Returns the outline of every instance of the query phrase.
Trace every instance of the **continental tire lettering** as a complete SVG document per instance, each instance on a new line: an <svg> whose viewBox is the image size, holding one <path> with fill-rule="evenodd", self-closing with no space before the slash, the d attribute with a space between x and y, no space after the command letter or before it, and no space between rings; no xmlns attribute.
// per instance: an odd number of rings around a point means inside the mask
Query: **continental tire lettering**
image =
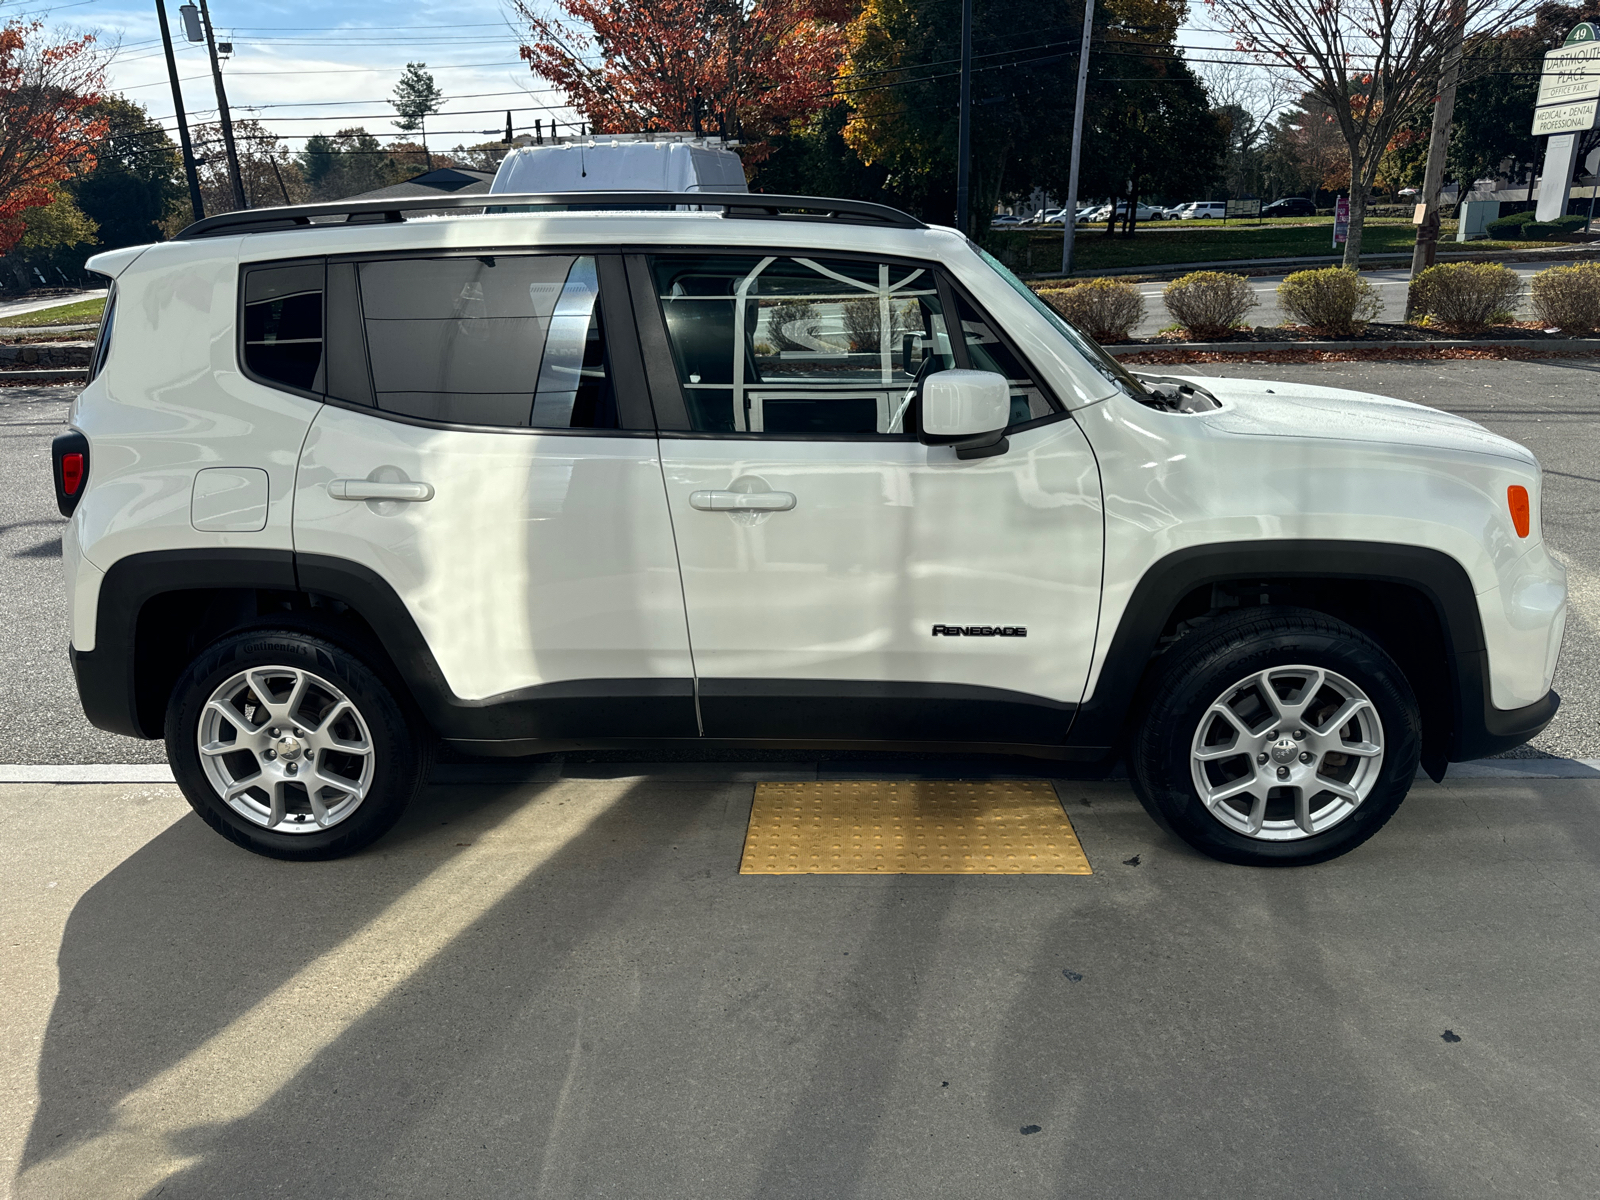
<svg viewBox="0 0 1600 1200"><path fill-rule="evenodd" d="M1018 626L960 626L936 624L932 626L932 637L1011 637L1026 638L1028 629Z"/></svg>

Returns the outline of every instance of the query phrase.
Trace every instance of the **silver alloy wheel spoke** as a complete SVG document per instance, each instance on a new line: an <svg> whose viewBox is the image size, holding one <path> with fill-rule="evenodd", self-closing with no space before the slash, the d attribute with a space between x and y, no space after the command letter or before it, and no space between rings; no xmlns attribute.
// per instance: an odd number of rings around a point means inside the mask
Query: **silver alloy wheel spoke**
<svg viewBox="0 0 1600 1200"><path fill-rule="evenodd" d="M356 705L334 683L301 668L286 666L251 667L220 684L202 709L196 746L207 779L227 806L253 824L283 834L306 834L333 827L350 817L366 798L375 775L376 755L370 729ZM259 721L253 725L243 711L253 703Z"/></svg>
<svg viewBox="0 0 1600 1200"><path fill-rule="evenodd" d="M1214 818L1235 833L1262 841L1293 841L1322 834L1347 819L1369 795L1382 771L1385 735L1376 708L1362 690L1351 681L1322 667L1296 664L1254 672L1224 691L1201 716L1190 747L1191 771L1197 795Z"/></svg>

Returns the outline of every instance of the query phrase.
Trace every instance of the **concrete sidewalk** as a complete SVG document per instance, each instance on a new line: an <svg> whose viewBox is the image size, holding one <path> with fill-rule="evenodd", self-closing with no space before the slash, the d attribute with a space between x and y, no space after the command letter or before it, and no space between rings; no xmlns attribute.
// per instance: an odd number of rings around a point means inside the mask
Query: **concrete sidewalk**
<svg viewBox="0 0 1600 1200"><path fill-rule="evenodd" d="M949 1196L1589 1196L1597 1174L1600 934L1591 910L1600 876L1600 782L1468 780L1419 785L1386 830L1350 856L1319 867L1268 872L1202 859L1155 828L1122 784L1057 784L1090 861L1093 876L738 876L751 784L646 778L434 787L382 845L349 861L296 865L252 857L209 831L168 785L0 785L0 1182L0 1195L39 1197L391 1196L908 1197Z"/></svg>

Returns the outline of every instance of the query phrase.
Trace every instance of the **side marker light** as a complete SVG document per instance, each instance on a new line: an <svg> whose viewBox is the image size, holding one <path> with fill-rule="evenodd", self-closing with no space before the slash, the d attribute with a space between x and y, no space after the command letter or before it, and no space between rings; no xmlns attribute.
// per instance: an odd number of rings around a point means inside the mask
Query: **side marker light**
<svg viewBox="0 0 1600 1200"><path fill-rule="evenodd" d="M1530 502L1527 489L1520 485L1511 485L1507 490L1507 503L1513 523L1519 538L1527 538L1530 532Z"/></svg>

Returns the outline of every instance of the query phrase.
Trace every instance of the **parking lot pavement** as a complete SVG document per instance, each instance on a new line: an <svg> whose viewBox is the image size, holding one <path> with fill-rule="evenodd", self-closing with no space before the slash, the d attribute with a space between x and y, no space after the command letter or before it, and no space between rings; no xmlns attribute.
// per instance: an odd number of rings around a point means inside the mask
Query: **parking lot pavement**
<svg viewBox="0 0 1600 1200"><path fill-rule="evenodd" d="M1400 322L1404 316L1410 272L1409 265L1363 271L1362 276L1375 288L1383 308L1376 319L1386 322ZM1279 306L1276 289L1287 275L1250 277L1249 283L1260 306L1246 314L1245 321L1252 326L1275 326L1291 319L1290 315ZM1134 337L1151 337L1173 322L1162 303L1161 296L1166 282L1138 284L1146 305L1145 319L1132 331ZM1531 311L1526 293L1534 273L1562 263L1557 261L1539 262L1517 262L1505 264L1523 278L1525 292L1518 314L1531 319Z"/></svg>
<svg viewBox="0 0 1600 1200"><path fill-rule="evenodd" d="M1295 870L1234 869L1199 857L1157 830L1118 783L1058 785L1096 874L1092 876L739 876L751 785L685 777L432 789L386 842L353 860L300 866L253 857L211 833L169 788L0 786L1 1174L17 1197L392 1196L905 1197L944 1196L1587 1196L1597 1175L1600 948L1592 901L1600 882L1600 780L1422 784L1376 839L1336 863Z"/></svg>

